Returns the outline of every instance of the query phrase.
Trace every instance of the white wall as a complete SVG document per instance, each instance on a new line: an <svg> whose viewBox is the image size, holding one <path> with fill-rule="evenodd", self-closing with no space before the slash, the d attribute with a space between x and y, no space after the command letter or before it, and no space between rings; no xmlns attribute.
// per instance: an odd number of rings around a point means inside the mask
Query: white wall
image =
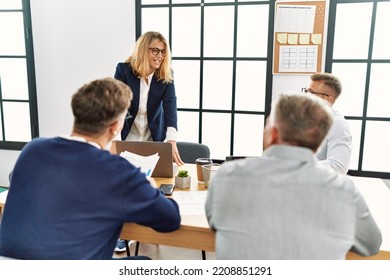
<svg viewBox="0 0 390 280"><path fill-rule="evenodd" d="M127 0L30 0L32 21L37 92L40 137L50 137L71 132L73 118L70 105L71 95L85 83L95 79L114 75L115 67L117 63L127 58L135 41L135 2ZM8 174L12 169L20 152L16 151L0 150L0 186L8 186Z"/></svg>

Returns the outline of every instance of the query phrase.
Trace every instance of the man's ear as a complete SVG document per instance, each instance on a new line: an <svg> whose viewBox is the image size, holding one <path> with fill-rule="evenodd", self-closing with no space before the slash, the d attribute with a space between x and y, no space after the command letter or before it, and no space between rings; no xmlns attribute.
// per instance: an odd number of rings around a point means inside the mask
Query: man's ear
<svg viewBox="0 0 390 280"><path fill-rule="evenodd" d="M116 120L116 121L109 125L109 133L115 136L118 134L121 129L119 120Z"/></svg>
<svg viewBox="0 0 390 280"><path fill-rule="evenodd" d="M277 127L273 126L271 129L270 136L271 140L270 138L270 143L273 144L277 144L279 141L279 131Z"/></svg>

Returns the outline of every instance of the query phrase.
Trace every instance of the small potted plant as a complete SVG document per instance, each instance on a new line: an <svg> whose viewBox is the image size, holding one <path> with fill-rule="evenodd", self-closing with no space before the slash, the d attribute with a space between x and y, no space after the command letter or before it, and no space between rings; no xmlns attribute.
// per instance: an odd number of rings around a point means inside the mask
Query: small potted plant
<svg viewBox="0 0 390 280"><path fill-rule="evenodd" d="M176 176L175 177L175 187L181 188L182 189L189 188L191 184L191 177L188 172L187 170L179 170Z"/></svg>

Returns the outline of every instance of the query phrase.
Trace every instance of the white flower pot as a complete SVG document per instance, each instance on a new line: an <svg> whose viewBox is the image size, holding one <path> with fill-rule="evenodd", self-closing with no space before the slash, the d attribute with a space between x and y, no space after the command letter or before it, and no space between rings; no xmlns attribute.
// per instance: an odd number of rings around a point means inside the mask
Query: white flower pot
<svg viewBox="0 0 390 280"><path fill-rule="evenodd" d="M177 187L183 189L190 188L191 182L191 176L185 177L181 177L175 176L175 187Z"/></svg>

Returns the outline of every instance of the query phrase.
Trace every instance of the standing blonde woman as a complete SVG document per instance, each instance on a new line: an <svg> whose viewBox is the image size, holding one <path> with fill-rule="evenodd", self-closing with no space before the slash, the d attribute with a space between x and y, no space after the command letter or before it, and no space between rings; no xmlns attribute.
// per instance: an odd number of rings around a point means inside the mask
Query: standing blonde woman
<svg viewBox="0 0 390 280"><path fill-rule="evenodd" d="M123 63L118 63L115 74L115 78L127 84L131 89L133 93L133 101L129 109L129 112L132 118L127 119L121 133L122 140L143 141L166 141L172 144L173 158L174 162L179 165L183 164L178 151L176 143L177 135L177 110L175 89L171 67L171 57L169 45L161 33L149 31L143 34L136 42L133 52L127 60Z"/></svg>
<svg viewBox="0 0 390 280"><path fill-rule="evenodd" d="M173 161L179 166L183 164L176 144L177 134L177 110L175 89L171 65L171 57L169 45L167 41L161 33L149 31L145 33L137 40L132 53L125 62L118 63L114 77L128 85L133 93L133 99L128 111L132 118L126 119L121 133L121 140L142 141L166 141L172 144ZM115 252L122 252L126 250L126 245L124 240L118 240ZM129 241L130 246L134 241Z"/></svg>

